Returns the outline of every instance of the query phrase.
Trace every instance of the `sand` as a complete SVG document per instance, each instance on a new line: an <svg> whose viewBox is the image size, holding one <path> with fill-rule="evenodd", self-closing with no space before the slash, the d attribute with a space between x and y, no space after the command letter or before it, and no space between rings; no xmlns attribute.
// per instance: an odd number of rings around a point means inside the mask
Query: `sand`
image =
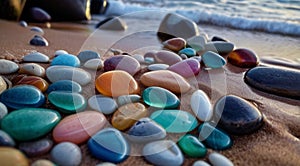
<svg viewBox="0 0 300 166"><path fill-rule="evenodd" d="M197 77L188 80L193 85L193 89L186 94L181 95L182 104L181 109L191 111L189 104L189 99L191 94L194 90L199 88L204 90L211 99L213 104L222 96L228 94L235 94L253 103L263 113L265 122L262 128L253 134L242 136L232 136L234 143L231 149L218 152L226 156L236 165L300 165L300 101L268 94L254 89L246 85L243 80L243 76L246 69L241 69L228 64L224 69L205 71L203 69ZM55 51L61 49L65 50L72 54L77 55L79 51L89 49L97 51L102 55L104 59L112 55L107 51L110 47L123 50L132 54L138 53L142 54L149 50L158 50L162 48L159 40L155 34L155 28L159 25L159 20L145 20L127 19L126 21L129 28L126 32L114 32L101 30L95 32L91 25L78 24L74 23L52 23L52 29L43 28L45 32L44 36L49 42L49 47L37 47L29 45L29 41L35 33L26 28L20 26L15 22L11 22L0 20L0 57L20 61L21 57L33 51L38 51L46 54L53 58ZM216 35L223 37L236 44L236 47L241 47L253 49L259 56L274 56L283 57L295 60L299 57L300 47L299 49L300 38L294 37L256 32L244 31L208 25L200 25L201 29L208 34L209 37ZM95 165L102 162L92 157L91 157L87 149L86 145L81 145L83 156L82 165ZM119 165L150 165L141 156L130 156L127 160ZM83 96L88 97L96 93L93 82L84 88ZM201 159L207 161L208 154L205 158L192 158L186 157L184 165L190 165L195 161ZM42 156L30 159L31 162L41 158L49 158L49 155ZM135 77L136 79L147 70L143 69ZM96 72L90 71L96 77L104 71ZM54 108L47 103L46 107ZM45 68L49 64L43 64ZM210 149L208 153L214 152ZM5 76L10 78L13 76Z"/></svg>

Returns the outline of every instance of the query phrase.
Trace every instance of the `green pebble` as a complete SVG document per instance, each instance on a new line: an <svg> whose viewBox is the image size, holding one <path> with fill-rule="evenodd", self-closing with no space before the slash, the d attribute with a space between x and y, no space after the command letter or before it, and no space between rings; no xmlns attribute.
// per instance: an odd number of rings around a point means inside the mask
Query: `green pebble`
<svg viewBox="0 0 300 166"><path fill-rule="evenodd" d="M206 147L194 136L189 134L187 134L180 138L179 142L178 143L180 149L187 155L191 157L204 157L206 155L207 151Z"/></svg>
<svg viewBox="0 0 300 166"><path fill-rule="evenodd" d="M177 96L168 90L160 87L156 87L152 86L154 87L149 87L144 90L143 93L143 99L146 104L157 108L176 108L179 106L180 102L180 101Z"/></svg>

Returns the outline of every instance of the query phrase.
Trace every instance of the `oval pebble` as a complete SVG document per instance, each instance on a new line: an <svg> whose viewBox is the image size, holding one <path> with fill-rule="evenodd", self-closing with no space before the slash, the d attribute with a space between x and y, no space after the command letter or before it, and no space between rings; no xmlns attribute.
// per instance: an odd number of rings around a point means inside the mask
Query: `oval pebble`
<svg viewBox="0 0 300 166"><path fill-rule="evenodd" d="M4 131L2 130L0 130L0 147L2 146L6 146L13 147L17 144L15 142L11 137L11 136Z"/></svg>
<svg viewBox="0 0 300 166"><path fill-rule="evenodd" d="M187 56L188 58L191 57L196 56L196 51L192 48L185 48L181 50L177 53L180 55L183 54Z"/></svg>
<svg viewBox="0 0 300 166"><path fill-rule="evenodd" d="M109 162L104 162L96 165L97 166L115 166L117 165Z"/></svg>
<svg viewBox="0 0 300 166"><path fill-rule="evenodd" d="M227 54L231 52L234 48L234 44L229 42L217 41L212 41L214 42L209 42L204 45L206 46L204 46L206 51L210 51L215 52L219 54Z"/></svg>
<svg viewBox="0 0 300 166"><path fill-rule="evenodd" d="M52 161L56 164L62 166L76 166L80 165L82 158L82 154L80 148L75 144L68 142L64 142L57 144L51 151L51 153L50 153Z"/></svg>
<svg viewBox="0 0 300 166"><path fill-rule="evenodd" d="M204 157L206 155L207 151L206 147L198 140L199 139L195 137L192 135L189 134L185 135L179 139L178 145L184 154L185 153L187 156L192 157Z"/></svg>
<svg viewBox="0 0 300 166"><path fill-rule="evenodd" d="M37 62L44 63L49 62L49 57L46 55L39 52L32 52L34 53L27 54L27 55L23 57L23 61L26 62Z"/></svg>
<svg viewBox="0 0 300 166"><path fill-rule="evenodd" d="M176 143L170 140L162 140L160 141L156 141L146 144L143 149L142 153L146 160L151 163L155 165L168 166L170 165L175 166L181 166L179 165L183 164L184 158L182 153L176 144Z"/></svg>
<svg viewBox="0 0 300 166"><path fill-rule="evenodd" d="M35 63L28 63L24 64L24 65L20 67L19 73L22 74L26 74L40 77L44 77L45 75L45 69L41 66Z"/></svg>
<svg viewBox="0 0 300 166"><path fill-rule="evenodd" d="M84 50L86 51L81 51L77 56L81 63L82 64L83 64L92 59L100 59L101 55L100 57L100 54L94 51L88 50Z"/></svg>
<svg viewBox="0 0 300 166"><path fill-rule="evenodd" d="M152 64L148 66L147 69L151 71L161 70L165 70L170 66L166 64Z"/></svg>
<svg viewBox="0 0 300 166"><path fill-rule="evenodd" d="M210 100L206 94L206 93L201 90L197 90L192 94L191 98L190 103L192 110L199 120L204 121L208 121L212 118L213 112L212 106L210 102Z"/></svg>
<svg viewBox="0 0 300 166"><path fill-rule="evenodd" d="M51 65L52 66L65 66L78 67L80 66L80 62L78 58L76 56L69 54L62 54L57 56L52 60Z"/></svg>
<svg viewBox="0 0 300 166"><path fill-rule="evenodd" d="M223 57L218 54L211 51L207 51L209 52L205 52L202 56L202 60L206 67L214 69L224 67L222 66L226 65L226 61Z"/></svg>
<svg viewBox="0 0 300 166"><path fill-rule="evenodd" d="M49 94L50 92L55 91L63 91L67 92L80 93L82 92L82 88L81 85L76 82L69 80L62 80L55 82L51 84L48 88L46 92Z"/></svg>
<svg viewBox="0 0 300 166"><path fill-rule="evenodd" d="M55 164L48 160L44 159L40 159L35 161L30 165L33 166L55 166Z"/></svg>
<svg viewBox="0 0 300 166"><path fill-rule="evenodd" d="M0 103L0 128L1 126L1 121L3 118L4 117L7 115L8 111L6 106L1 102Z"/></svg>
<svg viewBox="0 0 300 166"><path fill-rule="evenodd" d="M102 113L94 111L85 111L72 115L68 116L61 120L58 124L54 129L52 135L54 139L55 142L71 142L76 144L80 144L85 142L93 135L103 128L106 123L106 119Z"/></svg>
<svg viewBox="0 0 300 166"><path fill-rule="evenodd" d="M19 22L19 25L23 27L27 27L28 25L26 21L23 20Z"/></svg>
<svg viewBox="0 0 300 166"><path fill-rule="evenodd" d="M39 27L33 26L35 27L31 27L30 29L31 31L41 33L43 36L44 32L43 29Z"/></svg>
<svg viewBox="0 0 300 166"><path fill-rule="evenodd" d="M116 129L112 128L105 128L94 135L90 138L87 145L90 152L94 157L103 161L115 163L119 163L126 160L127 159L129 154L130 154L130 147L127 141L123 136L121 132Z"/></svg>
<svg viewBox="0 0 300 166"><path fill-rule="evenodd" d="M0 165L5 166L29 166L29 161L22 152L16 149L8 147L0 147L0 156L1 160L0 161Z"/></svg>
<svg viewBox="0 0 300 166"><path fill-rule="evenodd" d="M93 109L101 112L106 115L111 114L118 108L118 106L115 100L109 97L107 97L100 95L96 95L94 96L93 96L88 99L88 103L89 107Z"/></svg>
<svg viewBox="0 0 300 166"><path fill-rule="evenodd" d="M104 65L102 60L100 59L91 59L87 61L86 61L83 66L88 69L94 70L98 70L102 69Z"/></svg>
<svg viewBox="0 0 300 166"><path fill-rule="evenodd" d="M141 98L141 96L137 95L121 95L123 96L119 96L117 99L117 102L118 106L121 106L126 104L139 102Z"/></svg>
<svg viewBox="0 0 300 166"><path fill-rule="evenodd" d="M15 85L31 85L37 88L42 92L45 92L48 88L49 85L47 81L40 77L34 76L19 75L15 77L14 77L12 81Z"/></svg>
<svg viewBox="0 0 300 166"><path fill-rule="evenodd" d="M135 75L140 69L140 63L135 59L130 56L124 55L117 55L109 58L104 61L104 71L121 70L128 72L131 75ZM129 64L131 65L128 65Z"/></svg>
<svg viewBox="0 0 300 166"><path fill-rule="evenodd" d="M168 40L167 40L162 43L164 46L166 48L176 52L181 50L182 49L186 46L186 41L182 38L172 38Z"/></svg>
<svg viewBox="0 0 300 166"><path fill-rule="evenodd" d="M43 139L27 142L23 142L19 144L18 148L22 151L29 157L35 157L43 155L48 153L52 147L53 145L53 141L49 139L45 138Z"/></svg>
<svg viewBox="0 0 300 166"><path fill-rule="evenodd" d="M47 40L43 37L38 35L36 35L30 40L29 44L30 42L30 45L39 46L48 46L49 45Z"/></svg>
<svg viewBox="0 0 300 166"><path fill-rule="evenodd" d="M144 62L144 57L142 55L136 54L131 56L138 61L140 63L144 63L145 61Z"/></svg>
<svg viewBox="0 0 300 166"><path fill-rule="evenodd" d="M55 51L55 55L54 53L55 57L62 54L68 54L68 52L64 50L59 50Z"/></svg>
<svg viewBox="0 0 300 166"><path fill-rule="evenodd" d="M192 166L209 166L211 165L206 162L201 160L197 160L199 161L194 162Z"/></svg>
<svg viewBox="0 0 300 166"><path fill-rule="evenodd" d="M168 68L168 70L172 71L186 78L198 75L200 71L200 62L195 59L187 59L173 65Z"/></svg>
<svg viewBox="0 0 300 166"><path fill-rule="evenodd" d="M0 59L0 74L11 74L16 72L20 69L19 68L18 64L17 64L14 62L8 60L2 59Z"/></svg>
<svg viewBox="0 0 300 166"><path fill-rule="evenodd" d="M0 76L0 94L8 88L7 81L6 83L5 77Z"/></svg>
<svg viewBox="0 0 300 166"><path fill-rule="evenodd" d="M234 166L234 165L228 158L223 155L219 153L214 152L210 154L208 158L209 158L210 163L214 166Z"/></svg>
<svg viewBox="0 0 300 166"><path fill-rule="evenodd" d="M51 16L44 10L38 7L32 7L30 10L32 18L36 21L41 22L46 22L51 20Z"/></svg>
<svg viewBox="0 0 300 166"><path fill-rule="evenodd" d="M238 67L243 68L252 68L258 65L259 61L258 56L251 50L243 48L239 48L241 49L236 49L229 53L229 54L227 58L228 62Z"/></svg>
<svg viewBox="0 0 300 166"><path fill-rule="evenodd" d="M165 50L160 50L162 51L154 52L148 52L144 55L145 61L150 61L150 58L152 59L151 61L154 61L156 63L160 63L170 65L172 65L176 63L181 61L182 60L180 56L173 52Z"/></svg>
<svg viewBox="0 0 300 166"><path fill-rule="evenodd" d="M198 52L199 51L203 51L204 49L205 43L206 45L207 40L204 36L200 35L198 36L194 36L188 39L187 40L187 44L191 47L196 51Z"/></svg>

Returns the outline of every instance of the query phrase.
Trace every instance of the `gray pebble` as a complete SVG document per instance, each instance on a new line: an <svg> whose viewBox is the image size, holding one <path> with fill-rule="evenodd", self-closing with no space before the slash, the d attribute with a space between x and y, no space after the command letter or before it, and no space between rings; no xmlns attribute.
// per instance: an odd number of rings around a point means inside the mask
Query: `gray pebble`
<svg viewBox="0 0 300 166"><path fill-rule="evenodd" d="M39 52L34 52L32 53L31 53L23 57L23 61L26 62L38 62L42 63L49 62L49 57L46 55Z"/></svg>
<svg viewBox="0 0 300 166"><path fill-rule="evenodd" d="M139 102L141 98L141 96L137 95L121 95L123 96L119 96L117 99L117 102L119 107L126 104L137 102Z"/></svg>
<svg viewBox="0 0 300 166"><path fill-rule="evenodd" d="M82 154L80 149L77 145L70 142L64 142L57 144L52 150L50 156L51 154L51 158L54 163L61 166L76 166L80 165L82 158Z"/></svg>
<svg viewBox="0 0 300 166"><path fill-rule="evenodd" d="M94 96L93 96L88 99L88 103L89 107L90 107L95 110L102 112L104 114L112 114L117 108L118 107L116 101L113 99L109 97L105 97L101 95L96 95Z"/></svg>
<svg viewBox="0 0 300 166"><path fill-rule="evenodd" d="M228 158L221 154L214 152L209 155L209 159L210 163L214 166L234 166L234 165Z"/></svg>
<svg viewBox="0 0 300 166"><path fill-rule="evenodd" d="M147 67L148 69L148 70L152 71L161 70L165 70L170 66L166 64L152 64Z"/></svg>
<svg viewBox="0 0 300 166"><path fill-rule="evenodd" d="M2 59L0 59L0 74L10 74L18 71L19 69L18 63L17 65L15 62L13 62L8 60Z"/></svg>
<svg viewBox="0 0 300 166"><path fill-rule="evenodd" d="M209 166L211 165L206 162L201 160L199 160L195 162L194 161L193 166Z"/></svg>
<svg viewBox="0 0 300 166"><path fill-rule="evenodd" d="M13 140L9 134L2 130L0 130L0 148L1 146L5 146L14 147L16 145L14 140Z"/></svg>
<svg viewBox="0 0 300 166"><path fill-rule="evenodd" d="M77 55L79 56L77 56L81 63L82 64L83 64L87 61L91 59L100 58L100 54L97 53L97 52L89 50L84 50L86 51L82 51Z"/></svg>

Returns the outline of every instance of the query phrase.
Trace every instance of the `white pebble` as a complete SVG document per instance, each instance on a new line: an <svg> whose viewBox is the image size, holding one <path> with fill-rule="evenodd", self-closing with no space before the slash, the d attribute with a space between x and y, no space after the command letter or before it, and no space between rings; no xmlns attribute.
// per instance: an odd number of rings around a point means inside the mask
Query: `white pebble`
<svg viewBox="0 0 300 166"><path fill-rule="evenodd" d="M214 152L209 155L209 159L210 163L214 166L234 166L234 165L228 158L221 154Z"/></svg>

